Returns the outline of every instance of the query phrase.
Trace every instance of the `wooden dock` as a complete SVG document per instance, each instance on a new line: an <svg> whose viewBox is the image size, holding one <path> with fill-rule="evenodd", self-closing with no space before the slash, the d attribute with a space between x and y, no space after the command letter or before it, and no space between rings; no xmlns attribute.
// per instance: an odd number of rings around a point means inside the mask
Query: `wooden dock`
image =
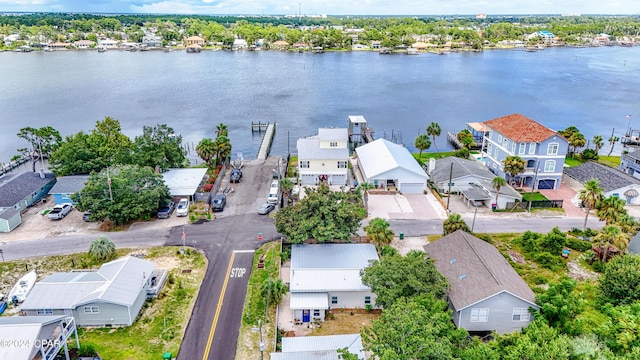
<svg viewBox="0 0 640 360"><path fill-rule="evenodd" d="M258 122L256 123L252 122L251 124L252 132L262 132L267 130L270 124L269 122L265 123Z"/></svg>
<svg viewBox="0 0 640 360"><path fill-rule="evenodd" d="M272 143L276 128L275 123L267 123L265 132L259 149L257 159L260 160L266 160L269 154L270 148ZM253 122L252 124L252 132L253 130Z"/></svg>

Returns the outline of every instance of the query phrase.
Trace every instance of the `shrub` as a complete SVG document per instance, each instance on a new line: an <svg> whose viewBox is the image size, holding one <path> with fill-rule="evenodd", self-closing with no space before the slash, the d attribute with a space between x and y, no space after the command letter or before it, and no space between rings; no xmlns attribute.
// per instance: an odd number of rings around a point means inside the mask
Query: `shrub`
<svg viewBox="0 0 640 360"><path fill-rule="evenodd" d="M212 188L213 188L214 184L208 183L203 186L203 192L211 192Z"/></svg>
<svg viewBox="0 0 640 360"><path fill-rule="evenodd" d="M566 265L563 259L559 256L546 252L542 252L534 255L534 260L540 265L545 268L555 271L566 269Z"/></svg>
<svg viewBox="0 0 640 360"><path fill-rule="evenodd" d="M566 239L566 243L565 244L567 247L577 251L584 252L590 250L592 247L591 242L574 238L570 237Z"/></svg>
<svg viewBox="0 0 640 360"><path fill-rule="evenodd" d="M605 263L604 263L600 261L595 261L592 266L594 271L601 273L604 271L605 267Z"/></svg>
<svg viewBox="0 0 640 360"><path fill-rule="evenodd" d="M549 281L548 280L545 276L541 275L535 275L532 280L533 280L534 284L538 285L545 284Z"/></svg>

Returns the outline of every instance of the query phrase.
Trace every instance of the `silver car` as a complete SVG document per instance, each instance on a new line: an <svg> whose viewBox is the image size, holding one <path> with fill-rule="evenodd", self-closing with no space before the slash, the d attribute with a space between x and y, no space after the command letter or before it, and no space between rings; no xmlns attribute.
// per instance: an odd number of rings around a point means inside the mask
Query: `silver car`
<svg viewBox="0 0 640 360"><path fill-rule="evenodd" d="M185 198L184 198L179 201L176 211L176 216L180 217L187 216L189 211L189 200Z"/></svg>

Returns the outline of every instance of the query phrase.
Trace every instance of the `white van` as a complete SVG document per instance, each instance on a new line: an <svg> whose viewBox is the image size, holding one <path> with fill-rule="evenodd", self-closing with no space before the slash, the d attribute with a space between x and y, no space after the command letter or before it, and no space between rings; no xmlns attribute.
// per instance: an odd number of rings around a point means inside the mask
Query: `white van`
<svg viewBox="0 0 640 360"><path fill-rule="evenodd" d="M267 200L268 203L272 203L276 204L278 202L279 198L279 189L277 188L272 187L268 195Z"/></svg>

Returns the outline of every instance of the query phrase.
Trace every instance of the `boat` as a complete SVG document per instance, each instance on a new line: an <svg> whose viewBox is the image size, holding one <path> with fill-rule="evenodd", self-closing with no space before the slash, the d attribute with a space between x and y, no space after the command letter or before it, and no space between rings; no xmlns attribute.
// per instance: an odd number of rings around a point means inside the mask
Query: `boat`
<svg viewBox="0 0 640 360"><path fill-rule="evenodd" d="M101 46L97 48L97 50L99 53L106 52L106 48Z"/></svg>
<svg viewBox="0 0 640 360"><path fill-rule="evenodd" d="M37 274L35 270L32 270L20 278L14 286L9 294L8 299L13 302L23 302L35 284L37 278Z"/></svg>

